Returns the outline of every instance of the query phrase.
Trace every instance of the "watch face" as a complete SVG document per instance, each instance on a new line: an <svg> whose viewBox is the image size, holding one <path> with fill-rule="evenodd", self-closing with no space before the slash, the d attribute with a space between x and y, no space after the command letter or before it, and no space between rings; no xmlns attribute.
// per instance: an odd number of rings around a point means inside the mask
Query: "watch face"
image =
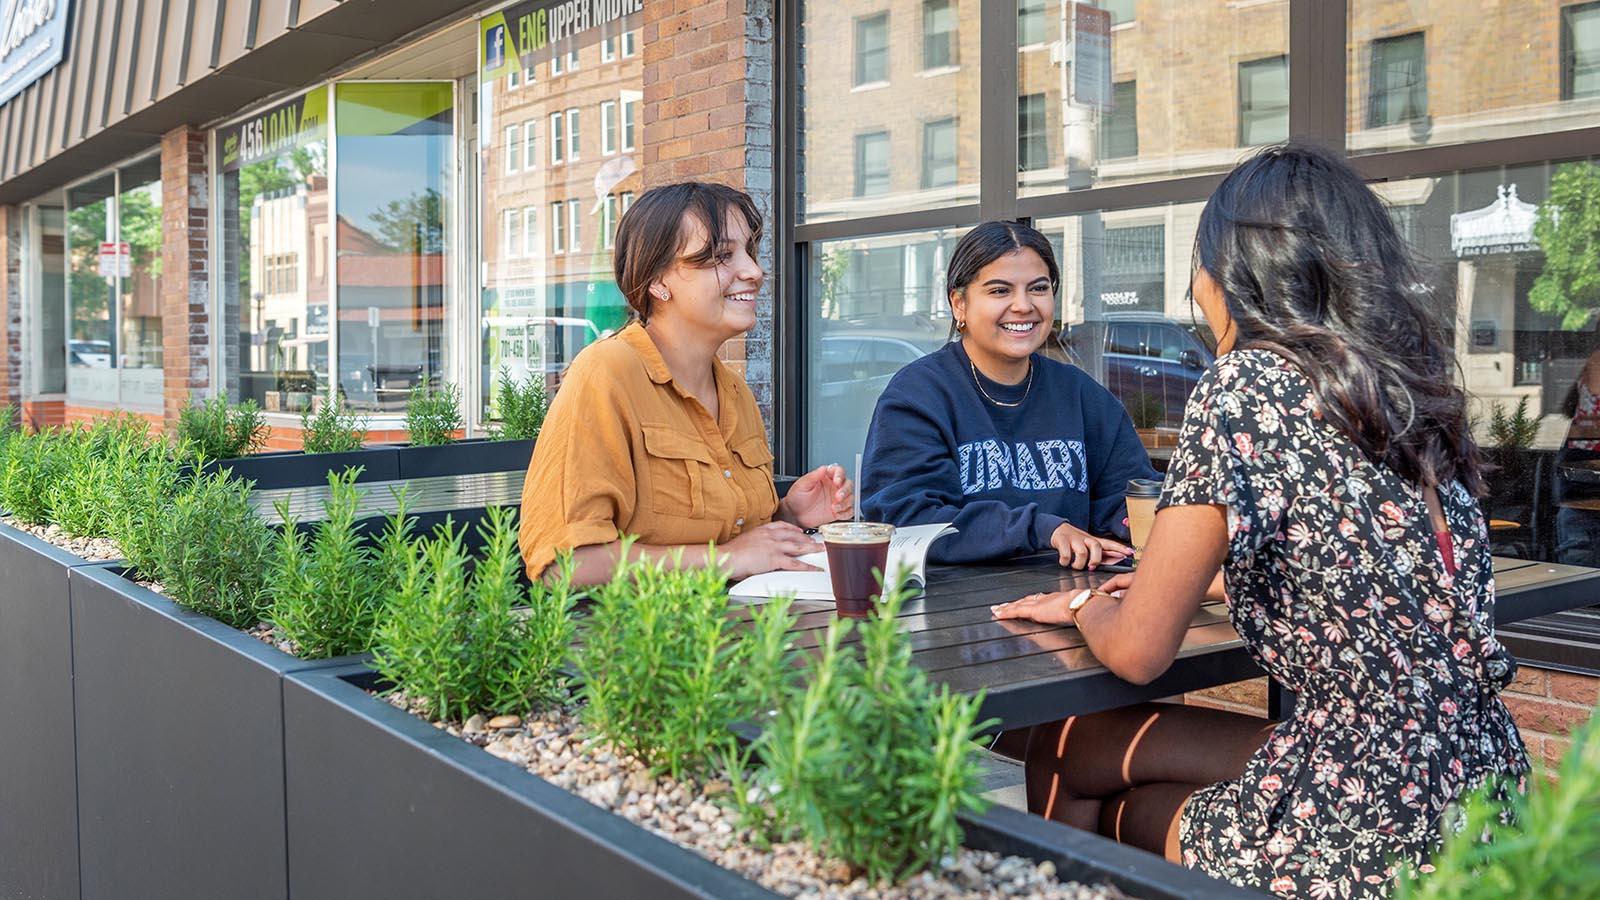
<svg viewBox="0 0 1600 900"><path fill-rule="evenodd" d="M1085 589L1070 601L1069 606L1069 610L1076 611L1086 604L1092 594L1092 589Z"/></svg>

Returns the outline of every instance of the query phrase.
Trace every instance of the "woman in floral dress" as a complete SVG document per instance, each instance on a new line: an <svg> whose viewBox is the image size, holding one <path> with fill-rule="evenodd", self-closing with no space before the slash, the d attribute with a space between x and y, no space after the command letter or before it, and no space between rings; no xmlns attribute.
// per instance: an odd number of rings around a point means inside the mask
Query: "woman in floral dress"
<svg viewBox="0 0 1600 900"><path fill-rule="evenodd" d="M1292 718L1280 724L1207 709L1156 704L1073 718L1011 737L1025 753L1032 810L1151 850L1220 878L1287 896L1342 898L1383 896L1399 862L1422 864L1441 838L1447 806L1489 778L1519 779L1529 769L1525 749L1498 692L1511 680L1516 664L1494 636L1492 562L1478 497L1485 490L1460 388L1454 382L1449 329L1380 202L1345 163L1319 150L1293 145L1268 149L1233 171L1201 213L1192 293L1219 339L1220 357L1192 394L1139 576L1118 576L1103 593L1034 595L996 608L996 616L1077 624L1097 658L1129 681L1150 682L1169 666L1200 603L1226 596L1233 625L1258 663L1297 698Z"/></svg>

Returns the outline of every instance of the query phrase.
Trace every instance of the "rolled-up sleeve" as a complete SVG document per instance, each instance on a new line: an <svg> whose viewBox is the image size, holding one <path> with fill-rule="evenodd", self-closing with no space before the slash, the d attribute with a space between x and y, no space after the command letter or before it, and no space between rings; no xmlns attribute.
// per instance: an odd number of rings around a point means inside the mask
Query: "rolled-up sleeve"
<svg viewBox="0 0 1600 900"><path fill-rule="evenodd" d="M621 387L603 366L585 366L581 357L568 372L538 437L523 488L519 542L530 578L539 578L561 551L610 542L619 537L619 524L632 520L637 493L630 414Z"/></svg>

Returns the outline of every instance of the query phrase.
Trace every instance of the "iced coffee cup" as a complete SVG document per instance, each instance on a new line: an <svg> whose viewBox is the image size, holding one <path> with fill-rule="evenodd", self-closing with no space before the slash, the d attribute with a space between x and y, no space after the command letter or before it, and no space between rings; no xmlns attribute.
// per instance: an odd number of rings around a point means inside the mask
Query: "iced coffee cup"
<svg viewBox="0 0 1600 900"><path fill-rule="evenodd" d="M1125 495L1130 533L1130 542L1134 550L1133 563L1137 565L1148 542L1162 485L1159 481L1147 479L1134 479L1129 481Z"/></svg>
<svg viewBox="0 0 1600 900"><path fill-rule="evenodd" d="M820 526L819 534L825 545L830 576L838 615L854 618L866 617L882 590L881 581L885 576L889 545L894 533L893 525L865 522L836 522Z"/></svg>

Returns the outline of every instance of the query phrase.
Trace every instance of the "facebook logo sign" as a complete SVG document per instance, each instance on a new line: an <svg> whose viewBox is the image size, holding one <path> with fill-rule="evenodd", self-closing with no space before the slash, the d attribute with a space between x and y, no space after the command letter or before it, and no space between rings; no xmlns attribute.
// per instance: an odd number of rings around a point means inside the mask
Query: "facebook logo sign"
<svg viewBox="0 0 1600 900"><path fill-rule="evenodd" d="M497 70L505 63L505 57L506 29L504 25L494 25L485 34L485 62L487 70Z"/></svg>

